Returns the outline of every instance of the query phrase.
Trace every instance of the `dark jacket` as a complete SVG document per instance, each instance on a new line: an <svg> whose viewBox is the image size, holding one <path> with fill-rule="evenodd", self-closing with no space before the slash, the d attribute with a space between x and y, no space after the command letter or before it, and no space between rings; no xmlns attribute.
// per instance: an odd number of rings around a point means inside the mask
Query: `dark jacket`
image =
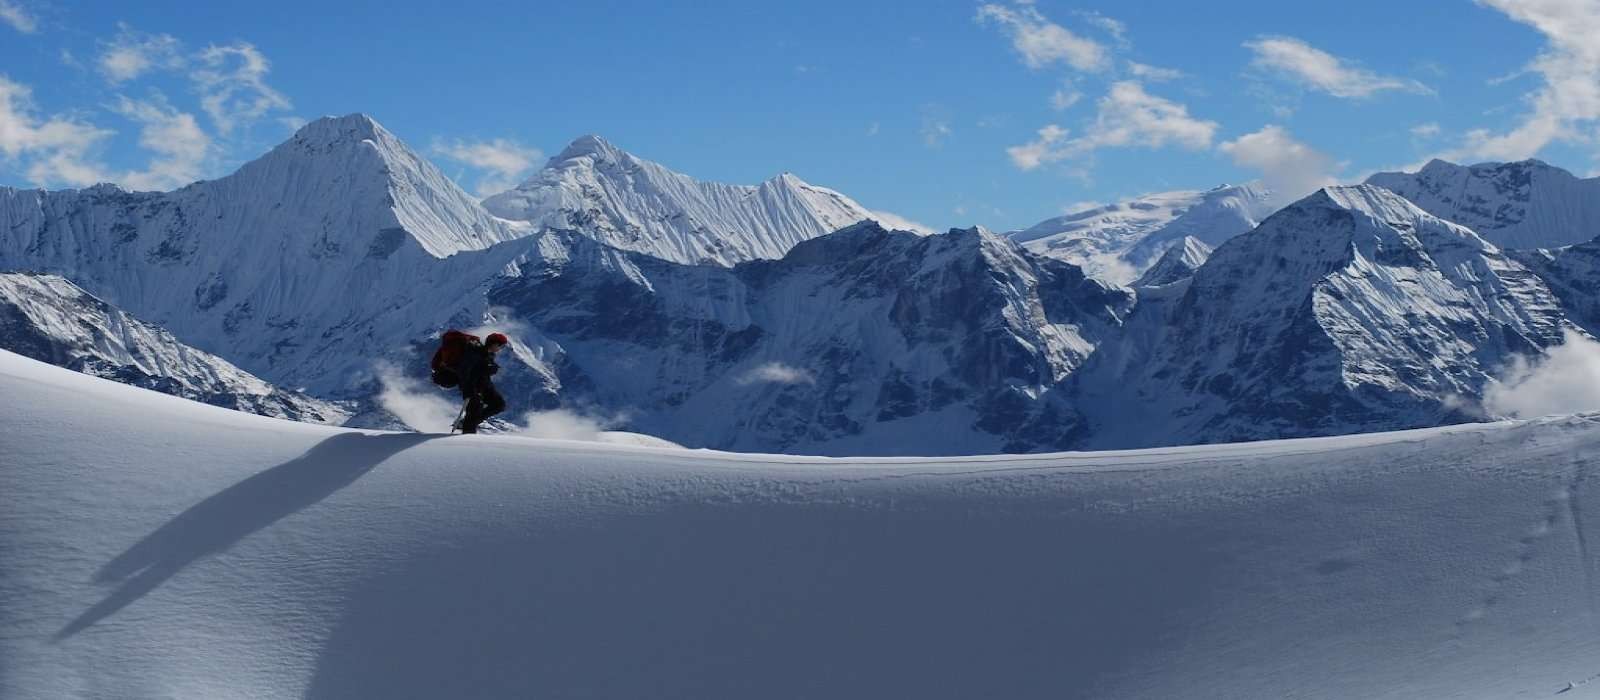
<svg viewBox="0 0 1600 700"><path fill-rule="evenodd" d="M461 353L454 368L459 380L459 386L464 397L470 397L482 393L485 388L493 388L491 377L500 370L493 353L480 344L466 347Z"/></svg>

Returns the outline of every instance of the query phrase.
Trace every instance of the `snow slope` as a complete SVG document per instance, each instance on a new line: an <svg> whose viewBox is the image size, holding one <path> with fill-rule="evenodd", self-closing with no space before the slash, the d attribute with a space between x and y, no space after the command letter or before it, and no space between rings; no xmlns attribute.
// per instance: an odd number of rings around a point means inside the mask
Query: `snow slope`
<svg viewBox="0 0 1600 700"><path fill-rule="evenodd" d="M1130 285L1166 252L1189 236L1213 248L1230 238L1251 229L1275 209L1268 191L1256 183L1237 186L1221 186L1208 191L1181 191L1153 194L1053 218L1009 235L1031 251L1082 266L1091 276L1116 285Z"/></svg>
<svg viewBox="0 0 1600 700"><path fill-rule="evenodd" d="M700 181L626 152L595 135L578 138L525 183L512 190L484 199L486 210L504 219L529 222L536 228L573 229L611 246L685 264L709 263L727 266L750 260L780 258L796 244L870 218L894 229L921 230L918 225L886 213L871 211L839 192L809 184L787 172L753 187Z"/></svg>
<svg viewBox="0 0 1600 700"><path fill-rule="evenodd" d="M1350 437L1145 451L951 459L830 460L565 443L508 437L395 434L332 429L230 412L85 376L0 352L0 447L0 696L11 698L241 697L1202 698L1600 697L1600 599L1595 556L1600 420L1578 417Z"/></svg>
<svg viewBox="0 0 1600 700"><path fill-rule="evenodd" d="M0 347L29 357L93 375L220 406L263 415L324 424L340 424L351 415L347 408L273 386L216 356L186 346L163 329L143 322L96 298L58 276L0 273Z"/></svg>
<svg viewBox="0 0 1600 700"><path fill-rule="evenodd" d="M1469 227L1500 247L1524 249L1559 247L1588 241L1600 235L1600 178L1581 179L1564 170L1533 159L1508 163L1483 163L1464 167L1435 158L1416 173L1390 172L1371 175L1366 182L1394 191L1435 216Z"/></svg>

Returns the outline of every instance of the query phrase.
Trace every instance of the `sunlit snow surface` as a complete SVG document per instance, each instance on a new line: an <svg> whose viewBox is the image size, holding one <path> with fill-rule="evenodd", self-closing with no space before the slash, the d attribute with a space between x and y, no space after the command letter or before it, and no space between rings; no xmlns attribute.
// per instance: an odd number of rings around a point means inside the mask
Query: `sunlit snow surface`
<svg viewBox="0 0 1600 700"><path fill-rule="evenodd" d="M1600 697L1600 614L1594 555L1600 420L1581 416L1362 436L1143 451L942 459L830 460L542 441L523 438L353 432L246 415L148 392L0 353L0 698L232 697L1157 698L1553 697Z"/></svg>

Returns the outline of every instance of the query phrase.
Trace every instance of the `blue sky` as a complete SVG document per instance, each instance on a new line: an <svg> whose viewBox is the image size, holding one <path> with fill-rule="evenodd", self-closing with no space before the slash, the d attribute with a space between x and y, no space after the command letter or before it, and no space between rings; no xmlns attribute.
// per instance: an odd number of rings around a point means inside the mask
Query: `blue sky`
<svg viewBox="0 0 1600 700"><path fill-rule="evenodd" d="M580 134L597 133L628 150L699 178L750 184L784 171L933 226L1023 227L1089 202L1262 178L1286 193L1442 156L1463 162L1538 157L1587 176L1600 166L1600 0L1452 0L1426 3L1149 2L883 2L812 0L803 3L699 2L404 3L400 2L76 3L65 0L0 0L0 184L57 188L108 180L136 188L161 189L225 174L286 138L300 121L328 114L369 113L476 193L512 184Z"/></svg>

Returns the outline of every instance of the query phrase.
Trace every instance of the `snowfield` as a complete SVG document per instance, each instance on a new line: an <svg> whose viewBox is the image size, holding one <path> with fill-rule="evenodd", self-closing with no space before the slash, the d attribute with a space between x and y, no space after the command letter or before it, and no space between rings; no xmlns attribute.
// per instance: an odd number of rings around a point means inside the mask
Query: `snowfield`
<svg viewBox="0 0 1600 700"><path fill-rule="evenodd" d="M1332 438L1117 452L939 459L831 459L750 455L487 436L455 436L348 431L233 412L90 377L0 351L0 694L3 698L457 698L474 697L893 698L1284 698L1600 697L1600 600L1595 557L1600 418L1583 416Z"/></svg>

